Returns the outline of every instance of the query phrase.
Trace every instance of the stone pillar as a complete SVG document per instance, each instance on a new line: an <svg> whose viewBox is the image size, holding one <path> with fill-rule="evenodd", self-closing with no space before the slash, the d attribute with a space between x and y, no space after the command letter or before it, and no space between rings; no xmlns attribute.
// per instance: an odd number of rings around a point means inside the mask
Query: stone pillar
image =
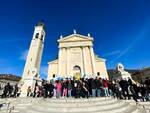
<svg viewBox="0 0 150 113"><path fill-rule="evenodd" d="M61 67L62 71L62 76L65 77L67 76L67 69L66 71L67 67L67 59L64 59L68 57L66 56L67 54L67 48L65 47L61 50L63 51L62 54L62 61L61 59L62 63Z"/></svg>
<svg viewBox="0 0 150 113"><path fill-rule="evenodd" d="M59 48L58 63L58 74L60 77L61 73L62 61L61 54L62 56L62 48Z"/></svg>
<svg viewBox="0 0 150 113"><path fill-rule="evenodd" d="M92 46L89 47L91 56L92 65L93 75L96 76L96 63L95 56Z"/></svg>
<svg viewBox="0 0 150 113"><path fill-rule="evenodd" d="M86 53L86 48L88 47L82 47L83 59L83 64L84 74L87 75L87 66Z"/></svg>
<svg viewBox="0 0 150 113"><path fill-rule="evenodd" d="M70 76L69 69L70 71L70 65L69 67L70 63L69 65L70 59L70 51L69 53L70 49L71 48L67 48L66 63L67 64L66 69L66 76Z"/></svg>

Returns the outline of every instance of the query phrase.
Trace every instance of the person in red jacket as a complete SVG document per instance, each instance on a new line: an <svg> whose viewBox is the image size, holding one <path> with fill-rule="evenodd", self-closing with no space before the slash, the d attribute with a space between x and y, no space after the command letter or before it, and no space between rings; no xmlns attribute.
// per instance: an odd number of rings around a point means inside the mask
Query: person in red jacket
<svg viewBox="0 0 150 113"><path fill-rule="evenodd" d="M109 96L108 86L108 82L107 79L103 79L103 83L104 93L105 96Z"/></svg>

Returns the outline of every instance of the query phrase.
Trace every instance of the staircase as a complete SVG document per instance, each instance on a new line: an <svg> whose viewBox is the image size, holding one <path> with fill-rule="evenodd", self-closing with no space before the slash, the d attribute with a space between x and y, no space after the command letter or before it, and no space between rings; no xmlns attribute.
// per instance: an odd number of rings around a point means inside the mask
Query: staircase
<svg viewBox="0 0 150 113"><path fill-rule="evenodd" d="M12 113L145 113L144 109L140 108L135 105L132 105L128 102L122 101L124 100L119 100L108 97L107 98L103 97L99 98L90 98L88 99L84 98L78 99L70 98L64 99L66 98L57 99L51 98L53 99L33 98L25 98L9 99L6 101L11 101L11 104L16 107L14 108L16 109L12 110Z"/></svg>

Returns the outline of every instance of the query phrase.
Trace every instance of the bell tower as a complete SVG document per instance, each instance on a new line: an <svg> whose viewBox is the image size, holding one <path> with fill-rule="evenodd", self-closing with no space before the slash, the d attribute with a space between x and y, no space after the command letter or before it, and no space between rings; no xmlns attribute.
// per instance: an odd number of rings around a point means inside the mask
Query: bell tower
<svg viewBox="0 0 150 113"><path fill-rule="evenodd" d="M22 83L21 90L21 96L24 97L27 95L27 90L30 85L31 88L33 93L35 87L35 83L38 82L40 82L40 67L42 55L43 51L45 35L46 35L45 30L45 26L43 22L39 22L35 27L33 35L30 46L27 57L23 73L21 83Z"/></svg>

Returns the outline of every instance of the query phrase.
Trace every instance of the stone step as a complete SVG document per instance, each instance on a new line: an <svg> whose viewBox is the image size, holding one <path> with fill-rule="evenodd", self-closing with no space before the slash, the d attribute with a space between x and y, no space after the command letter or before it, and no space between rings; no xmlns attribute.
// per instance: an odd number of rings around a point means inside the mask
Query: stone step
<svg viewBox="0 0 150 113"><path fill-rule="evenodd" d="M87 107L85 108L95 106L101 106L101 107L106 109L110 106L115 107L113 106L118 106L122 104L123 104L123 102L113 99L109 100L111 101L107 101L107 104L105 101L101 102L90 102L78 103L80 102L76 103L72 103L74 102L68 103L68 102L64 104L64 102L62 103L51 103L43 101L40 101L42 102L38 104L28 103L29 104L25 103L20 103L16 105L15 104L15 109L20 109L27 108L29 106L36 106L36 108L44 107L49 108L49 107L52 108L50 107L57 108L59 105L59 108L63 107L67 108L65 107L70 107L68 108L73 107L81 107L79 108L83 107Z"/></svg>
<svg viewBox="0 0 150 113"><path fill-rule="evenodd" d="M67 111L63 111L63 112L58 110L52 111L46 111L48 110L41 111L37 108L38 109L30 109L24 110L20 112L16 112L14 111L11 113L138 113L138 109L134 106L130 106L127 110L127 108L118 107L114 109L113 107L113 109L101 110L96 110L92 111L90 110L82 111L84 110L76 111L71 111L69 108Z"/></svg>
<svg viewBox="0 0 150 113"><path fill-rule="evenodd" d="M44 100L54 102L59 102L57 101L62 102L84 102L95 101L93 102L97 101L101 101L106 100L104 101L109 100L113 98L107 97L99 97L95 98L88 98L90 99L84 98L77 99L73 98L62 98L58 99L54 98L45 98L47 99L41 98L9 98L4 101L16 102L14 103L20 102L18 103L22 102L25 103L36 102L36 103L40 102ZM4 100L3 98L2 100Z"/></svg>
<svg viewBox="0 0 150 113"><path fill-rule="evenodd" d="M30 106L29 105L28 110L31 110L43 112L56 112L63 113L68 112L66 113L77 112L82 112L80 111L84 112L89 111L89 112L96 111L101 111L110 110L114 110L115 113L116 110L120 110L122 111L126 109L128 109L129 105L130 104L124 103L123 104L119 104L115 105L117 104L111 106L111 105L103 107L99 106L95 106L81 107L65 107L65 104L64 107L58 107L60 106L56 107L46 107L46 108L45 110L45 106L40 106L42 107L36 106Z"/></svg>
<svg viewBox="0 0 150 113"><path fill-rule="evenodd" d="M65 105L65 107L72 106L83 106L96 105L100 105L113 104L119 102L118 100L114 99L112 101L112 99L108 101L103 100L105 101L91 102L93 101L85 102L58 102L60 101L56 102L54 102L48 101L50 102L44 101L39 104L42 104L48 107L48 106L51 107L56 107L54 106L58 107L59 106L60 107Z"/></svg>
<svg viewBox="0 0 150 113"><path fill-rule="evenodd" d="M33 103L17 103L16 106L29 106L33 105Z"/></svg>
<svg viewBox="0 0 150 113"><path fill-rule="evenodd" d="M60 102L56 103L42 102L41 103L36 105L37 106L42 107L40 106L49 107L56 107L56 109L59 105L60 109L62 107L68 108L67 107L71 108L69 107L85 107L94 106L98 106L105 107L110 105L111 106L116 106L120 104L123 104L125 102L119 101L114 99L114 100L109 101L105 102L106 101L100 102L86 102L82 103L84 102L81 103L77 102L79 103L75 103L71 102L72 103L68 102L64 103L65 102L61 103L58 103Z"/></svg>
<svg viewBox="0 0 150 113"><path fill-rule="evenodd" d="M116 99L106 98L102 100L98 99L67 99L69 100L65 99L39 99L41 100L37 99L39 100L35 99L31 101L26 100L22 100L18 101L19 100L15 101L11 101L11 103L16 105L16 104L20 103L18 104L24 103L22 104L35 103L33 104L42 103L53 103L53 104L57 103L58 105L58 103L65 104L78 103L83 104L88 103L92 104L90 103L95 103L99 102L100 103L101 101L101 104L109 103L117 101Z"/></svg>
<svg viewBox="0 0 150 113"><path fill-rule="evenodd" d="M55 103L62 102L71 102L69 103L74 102L72 103L77 102L75 103L80 102L78 103L83 102L95 102L102 101L106 101L115 100L111 98L101 98L103 99L99 98L95 99L97 98L91 98L87 99L87 98L73 99L64 99L60 98L62 99L43 99L43 102L45 100L47 102L57 102Z"/></svg>
<svg viewBox="0 0 150 113"><path fill-rule="evenodd" d="M103 97L99 98L88 98L90 99L83 98L79 99L69 98L59 98L61 99L49 98L46 99L42 98L24 98L12 99L12 102L15 107L15 109L11 112L14 113L146 113L140 109L138 109L138 107L134 105L130 105L129 102L125 102L124 100L119 100L108 97L106 98ZM8 98L7 102L9 100Z"/></svg>
<svg viewBox="0 0 150 113"><path fill-rule="evenodd" d="M143 105L150 106L150 102L141 102L138 104Z"/></svg>

